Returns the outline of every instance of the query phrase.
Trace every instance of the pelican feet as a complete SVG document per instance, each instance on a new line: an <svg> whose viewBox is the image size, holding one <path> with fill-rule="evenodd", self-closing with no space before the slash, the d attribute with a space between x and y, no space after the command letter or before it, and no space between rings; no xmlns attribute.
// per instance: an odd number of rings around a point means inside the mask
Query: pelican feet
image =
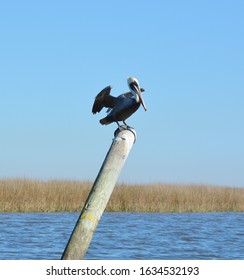
<svg viewBox="0 0 244 280"><path fill-rule="evenodd" d="M119 131L125 130L129 130L130 128L133 129L133 128L127 125L120 125L118 128L121 130Z"/></svg>
<svg viewBox="0 0 244 280"><path fill-rule="evenodd" d="M128 126L126 125L119 125L118 123L118 128L115 130L114 135L116 137L118 133L122 131L127 129Z"/></svg>
<svg viewBox="0 0 244 280"><path fill-rule="evenodd" d="M126 130L133 130L134 128L126 124L122 125L118 125L118 129L121 131Z"/></svg>
<svg viewBox="0 0 244 280"><path fill-rule="evenodd" d="M134 144L136 140L136 136L135 131L133 127L126 125L128 124L123 125L119 125L118 123L118 128L116 129L114 133L114 137L115 137L119 134L118 133L124 130L128 130L134 134L135 139Z"/></svg>

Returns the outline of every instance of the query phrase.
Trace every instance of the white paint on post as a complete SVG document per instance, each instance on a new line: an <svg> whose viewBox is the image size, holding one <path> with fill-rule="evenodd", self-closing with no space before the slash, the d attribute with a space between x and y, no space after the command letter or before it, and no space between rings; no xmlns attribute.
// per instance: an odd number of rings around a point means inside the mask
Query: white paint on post
<svg viewBox="0 0 244 280"><path fill-rule="evenodd" d="M136 134L135 130L130 128L131 129L125 129L121 131L117 130L115 133L116 135L108 152L91 190L68 242L61 259L66 260L81 260L85 255L88 248L97 225L105 209L111 195L120 173L135 140L136 140Z"/></svg>

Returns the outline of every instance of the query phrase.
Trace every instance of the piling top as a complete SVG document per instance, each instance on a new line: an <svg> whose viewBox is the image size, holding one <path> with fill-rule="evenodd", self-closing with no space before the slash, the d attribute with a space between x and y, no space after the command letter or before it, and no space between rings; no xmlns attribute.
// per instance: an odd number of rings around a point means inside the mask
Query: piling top
<svg viewBox="0 0 244 280"><path fill-rule="evenodd" d="M119 133L123 132L124 131L128 131L132 133L134 137L134 141L133 143L137 142L136 141L136 137L137 138L136 132L134 128L123 125L124 126L121 126L115 130L114 135L114 137L117 137Z"/></svg>

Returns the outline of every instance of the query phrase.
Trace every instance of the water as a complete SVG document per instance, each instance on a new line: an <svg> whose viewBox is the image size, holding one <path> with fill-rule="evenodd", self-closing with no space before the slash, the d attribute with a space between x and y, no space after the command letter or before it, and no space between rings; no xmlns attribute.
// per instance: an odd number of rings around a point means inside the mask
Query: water
<svg viewBox="0 0 244 280"><path fill-rule="evenodd" d="M184 259L244 259L244 213L174 213L105 213L101 219L86 255L86 259L175 259L179 260ZM62 254L79 214L75 213L0 213L0 259L60 259Z"/></svg>

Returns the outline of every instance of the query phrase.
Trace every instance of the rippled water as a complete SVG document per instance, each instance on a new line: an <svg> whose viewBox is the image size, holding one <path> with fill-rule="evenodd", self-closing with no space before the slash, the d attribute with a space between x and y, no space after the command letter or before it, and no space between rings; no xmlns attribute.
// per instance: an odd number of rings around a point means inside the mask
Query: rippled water
<svg viewBox="0 0 244 280"><path fill-rule="evenodd" d="M244 213L168 213L105 213L101 219L86 255L86 259L189 259L244 259ZM0 213L0 259L60 259L61 256L78 217L80 213L32 213L28 214L24 213Z"/></svg>

